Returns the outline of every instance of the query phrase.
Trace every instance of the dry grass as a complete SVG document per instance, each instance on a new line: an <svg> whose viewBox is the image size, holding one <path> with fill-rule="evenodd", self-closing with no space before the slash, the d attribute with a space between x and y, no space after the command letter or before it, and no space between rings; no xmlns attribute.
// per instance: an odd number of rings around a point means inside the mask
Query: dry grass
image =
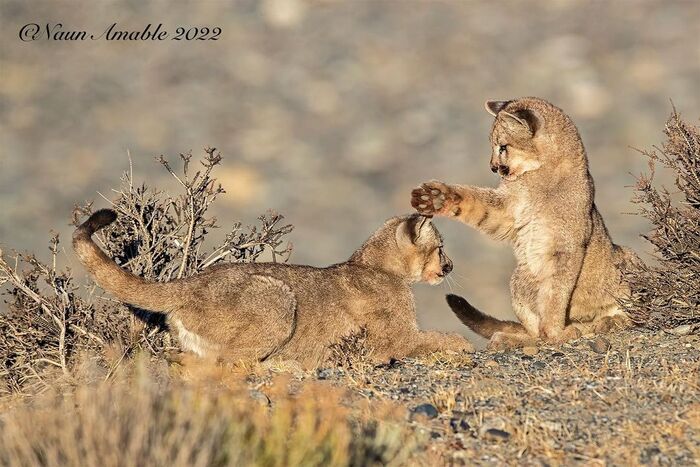
<svg viewBox="0 0 700 467"><path fill-rule="evenodd" d="M393 408L382 405L351 404L351 396L345 390L322 383L290 384L289 378L279 377L253 391L259 396L254 398L245 380L218 368L199 369L186 384L178 378L154 378L143 358L135 364L122 368L115 378L98 384L81 386L64 393L51 392L29 402L21 402L4 411L0 420L0 465L102 465L111 466L146 465L191 466L259 465L266 466L302 465L380 465L404 463L417 452L418 440L407 428L400 425Z"/></svg>

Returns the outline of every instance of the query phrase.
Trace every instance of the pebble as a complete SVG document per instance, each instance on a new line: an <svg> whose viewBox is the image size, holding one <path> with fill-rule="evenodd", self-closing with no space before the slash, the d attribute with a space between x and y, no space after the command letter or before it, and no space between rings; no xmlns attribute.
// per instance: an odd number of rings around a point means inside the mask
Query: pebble
<svg viewBox="0 0 700 467"><path fill-rule="evenodd" d="M675 335L680 336L684 336L689 334L692 332L693 328L691 325L687 324L685 325L681 325L669 330L668 332Z"/></svg>
<svg viewBox="0 0 700 467"><path fill-rule="evenodd" d="M602 337L598 337L588 342L589 347L596 353L603 354L607 353L611 346L610 342L606 338Z"/></svg>
<svg viewBox="0 0 700 467"><path fill-rule="evenodd" d="M500 366L497 361L492 360L490 360L486 362L483 365L489 368L499 368Z"/></svg>
<svg viewBox="0 0 700 467"><path fill-rule="evenodd" d="M434 405L427 403L418 406L413 409L412 416L411 418L418 415L423 415L430 419L436 418L438 415L438 410Z"/></svg>
<svg viewBox="0 0 700 467"><path fill-rule="evenodd" d="M482 436L485 439L495 441L507 441L511 435L506 431L498 429L492 428L487 430L486 430Z"/></svg>
<svg viewBox="0 0 700 467"><path fill-rule="evenodd" d="M508 423L501 416L485 419L479 430L480 437L487 439L500 441L503 440L507 440L510 438L510 434L507 430Z"/></svg>
<svg viewBox="0 0 700 467"><path fill-rule="evenodd" d="M452 417L450 420L450 426L455 433L467 431L470 429L470 426L466 419L461 417Z"/></svg>
<svg viewBox="0 0 700 467"><path fill-rule="evenodd" d="M258 390L253 389L249 391L251 398L260 404L269 406L271 405L271 401L269 397L265 394L262 392Z"/></svg>
<svg viewBox="0 0 700 467"><path fill-rule="evenodd" d="M532 346L527 346L522 349L522 353L525 355L530 356L536 356L539 351L540 350L536 347Z"/></svg>

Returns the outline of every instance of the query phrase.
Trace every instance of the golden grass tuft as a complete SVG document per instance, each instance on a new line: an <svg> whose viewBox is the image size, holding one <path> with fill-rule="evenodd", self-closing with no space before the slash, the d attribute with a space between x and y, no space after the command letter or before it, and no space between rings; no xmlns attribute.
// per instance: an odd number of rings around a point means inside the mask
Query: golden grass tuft
<svg viewBox="0 0 700 467"><path fill-rule="evenodd" d="M155 379L142 358L137 364L123 368L114 377L96 384L84 384L63 393L56 391L12 404L0 416L0 465L101 465L116 466L147 465L190 466L260 465L269 466L302 465L367 465L405 462L414 455L420 444L408 429L401 426L396 412L382 405L370 408L365 405L342 404L349 396L346 390L318 382L290 385L290 376L278 376L257 389L265 396L254 398L247 382L234 372L212 368L189 373L189 383L177 378Z"/></svg>

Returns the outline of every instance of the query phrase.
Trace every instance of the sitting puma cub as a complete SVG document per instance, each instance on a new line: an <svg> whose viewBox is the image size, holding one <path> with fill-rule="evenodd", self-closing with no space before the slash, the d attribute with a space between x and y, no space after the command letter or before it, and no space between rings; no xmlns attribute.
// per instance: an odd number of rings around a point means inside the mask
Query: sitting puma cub
<svg viewBox="0 0 700 467"><path fill-rule="evenodd" d="M308 368L321 364L328 358L329 347L341 338L365 329L367 334L367 344L373 351L373 358L380 361L438 351L474 350L462 335L418 330L411 284L422 281L437 285L452 269L452 263L443 250L442 238L428 218L416 214L388 219L346 262L323 268L275 263L247 263L216 265L195 276L163 283L149 282L121 268L101 250L91 238L92 234L117 219L114 211L105 209L96 212L76 230L73 236L73 246L80 260L100 286L122 301L141 308L165 313L170 327L176 330L183 348L203 357L211 357L230 362L252 359L264 360L273 356L296 361Z"/></svg>
<svg viewBox="0 0 700 467"><path fill-rule="evenodd" d="M412 192L412 204L421 214L453 217L497 239L509 242L514 247L517 265L510 282L514 312L520 323L500 321L481 313L462 298L454 295L447 296L449 305L462 321L480 335L491 339L491 348L502 348L531 344L539 338L552 342L562 342L590 332L605 332L630 325L630 320L616 301L630 292L622 277L621 266L625 261L638 261L636 254L629 249L613 244L601 216L594 203L594 187L585 150L576 126L562 110L539 98L522 98L516 100L486 102L486 108L495 118L490 137L492 147L491 170L501 176L501 185L496 189L444 184L436 181L425 183Z"/></svg>

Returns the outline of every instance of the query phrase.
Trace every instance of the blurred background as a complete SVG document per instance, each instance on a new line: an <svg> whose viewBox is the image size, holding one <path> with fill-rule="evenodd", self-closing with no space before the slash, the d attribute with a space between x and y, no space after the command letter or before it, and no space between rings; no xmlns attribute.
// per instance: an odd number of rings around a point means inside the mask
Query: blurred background
<svg viewBox="0 0 700 467"><path fill-rule="evenodd" d="M135 179L173 191L178 188L153 158L162 153L174 161L181 151L200 155L205 144L219 148L225 160L217 175L228 192L217 201L215 212L224 228L237 219L250 224L265 210L273 207L294 224L292 262L325 265L346 259L386 217L410 211L410 188L432 177L452 182L495 186L499 180L490 172L488 134L492 119L483 109L483 101L531 95L547 98L573 116L584 139L596 185L596 200L614 239L643 253L649 250L639 235L648 228L631 203L633 176L646 168L646 161L633 148L647 148L663 141L662 128L673 103L688 120L697 121L700 111L700 1L634 1L355 1L343 2L290 0L173 2L107 1L91 2L0 0L0 245L49 257L47 242L51 228L70 238L69 216L74 203L95 199L97 207L106 206L96 192L108 194L128 166L127 149L133 158ZM453 290L494 315L511 317L508 279L513 267L512 250L454 222L437 220L455 265ZM119 29L138 30L161 22L171 35L178 26L222 27L219 41L106 42L19 41L18 30L26 23L62 22L65 29L99 34L115 21ZM421 325L467 333L443 302L448 286L421 286L416 291ZM64 262L75 265L72 252L67 250Z"/></svg>

